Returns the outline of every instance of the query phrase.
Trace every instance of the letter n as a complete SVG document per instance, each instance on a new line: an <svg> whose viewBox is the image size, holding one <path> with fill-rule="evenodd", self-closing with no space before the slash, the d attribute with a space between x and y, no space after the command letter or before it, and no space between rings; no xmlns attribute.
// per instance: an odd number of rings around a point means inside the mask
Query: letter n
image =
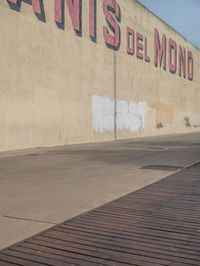
<svg viewBox="0 0 200 266"><path fill-rule="evenodd" d="M43 5L43 2L40 0L32 0L31 3L32 1L32 5L34 13L39 14L37 15L42 15L42 10L41 5ZM8 3L18 6L18 8L20 7L22 0L7 0L8 2Z"/></svg>
<svg viewBox="0 0 200 266"><path fill-rule="evenodd" d="M77 33L81 33L81 21L82 5L82 1L80 0L66 0L66 2L70 17L73 27L73 28ZM55 0L55 20L57 24L63 28L64 28L64 1L62 0Z"/></svg>

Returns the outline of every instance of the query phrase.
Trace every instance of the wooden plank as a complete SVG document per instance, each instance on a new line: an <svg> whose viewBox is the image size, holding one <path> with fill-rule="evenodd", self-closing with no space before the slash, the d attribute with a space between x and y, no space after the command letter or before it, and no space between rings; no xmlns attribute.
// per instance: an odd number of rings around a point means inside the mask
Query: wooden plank
<svg viewBox="0 0 200 266"><path fill-rule="evenodd" d="M98 265L119 266L127 265L150 266L166 265L175 266L200 266L200 164L196 164L188 169L183 170L168 177L158 182L133 193L127 195L103 206L74 218L26 240L16 244L0 252L0 266L19 265L27 266L44 265L67 265L94 266Z"/></svg>

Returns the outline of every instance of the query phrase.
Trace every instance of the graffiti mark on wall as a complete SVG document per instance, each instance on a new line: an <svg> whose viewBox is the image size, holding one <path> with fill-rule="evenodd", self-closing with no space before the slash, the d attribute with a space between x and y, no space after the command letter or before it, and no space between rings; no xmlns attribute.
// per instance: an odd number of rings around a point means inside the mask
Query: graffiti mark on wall
<svg viewBox="0 0 200 266"><path fill-rule="evenodd" d="M124 130L128 130L131 132L137 132L144 128L146 123L145 119L147 111L149 108L148 103L145 101L136 102L132 102L124 100L117 100L116 103L117 108L116 113L117 111L116 118L117 130L123 131ZM109 97L105 97L94 95L92 97L92 106L93 124L93 128L95 132L103 133L107 131L114 132L114 115L115 101Z"/></svg>

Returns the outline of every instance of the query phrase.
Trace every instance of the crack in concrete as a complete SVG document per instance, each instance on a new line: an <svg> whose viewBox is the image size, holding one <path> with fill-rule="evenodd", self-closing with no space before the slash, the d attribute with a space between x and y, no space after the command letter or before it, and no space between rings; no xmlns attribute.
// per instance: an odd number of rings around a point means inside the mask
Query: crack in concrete
<svg viewBox="0 0 200 266"><path fill-rule="evenodd" d="M43 223L47 224L56 225L57 223L50 222L46 221L37 220L35 219L31 219L20 217L10 216L6 215L2 215L3 218L6 218L18 220L31 221L32 222Z"/></svg>

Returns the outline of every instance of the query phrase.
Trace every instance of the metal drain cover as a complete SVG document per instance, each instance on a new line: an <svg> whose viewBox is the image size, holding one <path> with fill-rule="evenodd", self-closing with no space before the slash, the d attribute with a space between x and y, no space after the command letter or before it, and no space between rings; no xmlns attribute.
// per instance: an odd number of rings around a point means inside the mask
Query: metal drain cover
<svg viewBox="0 0 200 266"><path fill-rule="evenodd" d="M181 166L177 166L161 165L146 165L145 167L144 165L141 169L156 170L172 171L175 171L181 169L183 168Z"/></svg>

